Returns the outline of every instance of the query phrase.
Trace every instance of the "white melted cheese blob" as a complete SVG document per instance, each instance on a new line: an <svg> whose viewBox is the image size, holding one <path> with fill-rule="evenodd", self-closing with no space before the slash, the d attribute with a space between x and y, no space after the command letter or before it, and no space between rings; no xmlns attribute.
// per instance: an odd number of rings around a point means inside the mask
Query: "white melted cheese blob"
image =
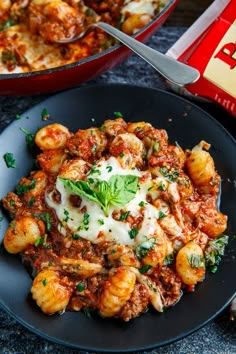
<svg viewBox="0 0 236 354"><path fill-rule="evenodd" d="M104 241L114 241L121 244L128 245L134 248L149 235L153 235L159 229L155 227L156 221L160 217L160 213L169 214L169 209L165 203L161 204L158 208L154 206L146 201L147 194L151 194L151 191L155 189L155 198L161 192L156 189L156 185L162 185L167 183L164 177L158 177L153 181L151 175L146 172L142 172L137 169L123 169L115 157L111 157L107 160L102 160L92 169L93 173L88 173L87 178L97 178L101 180L108 180L114 175L134 175L139 177L143 177L139 182L139 187L134 198L123 207L117 207L111 206L109 209L109 215L106 217L101 207L97 204L81 196L82 201L79 208L72 205L70 201L70 197L73 193L69 189L65 187L62 181L58 177L56 183L56 189L61 193L61 203L55 202L52 197L52 192L46 195L46 202L48 206L55 210L57 216L61 223L58 228L61 233L65 235L65 227L69 228L71 232L95 244ZM136 217L143 216L142 226L139 231L137 237L131 238L129 233L132 229L127 221L115 220L112 216L112 212L120 210L123 212L129 211L129 215ZM86 208L86 213L80 211Z"/></svg>
<svg viewBox="0 0 236 354"><path fill-rule="evenodd" d="M125 5L121 11L123 14L127 13L134 14L149 14L150 16L154 16L156 8L157 9L158 9L159 3L158 1L142 0L135 0L129 1L131 0L127 0L124 2L124 6Z"/></svg>

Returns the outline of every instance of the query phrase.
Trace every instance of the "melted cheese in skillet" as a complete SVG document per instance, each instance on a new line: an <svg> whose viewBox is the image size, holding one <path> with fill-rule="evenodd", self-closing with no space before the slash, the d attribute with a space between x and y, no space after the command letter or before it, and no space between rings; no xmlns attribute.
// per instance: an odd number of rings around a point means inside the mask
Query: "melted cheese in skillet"
<svg viewBox="0 0 236 354"><path fill-rule="evenodd" d="M131 0L126 0L124 3L125 6L123 7L122 12L124 14L128 12L128 13L133 14L148 14L154 17L155 11L158 7L158 1L142 0L137 0L129 1Z"/></svg>
<svg viewBox="0 0 236 354"><path fill-rule="evenodd" d="M93 173L91 177L103 180L109 180L112 175L134 175L140 177L145 177L139 183L139 187L134 199L123 207L119 208L111 206L109 209L109 215L105 216L103 211L99 205L82 197L82 202L79 208L73 206L70 201L70 195L73 193L67 189L58 177L55 188L61 193L61 203L56 203L53 199L51 194L46 194L46 201L49 206L54 209L60 222L59 231L65 234L65 226L69 228L71 232L94 243L98 243L102 241L114 241L117 243L125 244L134 247L139 243L146 239L146 235L153 235L159 228L156 221L159 217L160 213L168 214L168 207L164 203L158 208L147 202L146 198L149 193L157 198L160 192L157 188L158 185L163 184L167 185L168 182L163 177L159 177L154 180L152 180L150 175L145 172L141 172L136 169L123 169L114 157L110 157L107 161L103 160L96 167L97 173ZM142 226L134 239L130 238L129 232L131 229L127 221L121 221L113 219L112 214L114 210L122 210L122 212L129 211L129 215L134 216L143 216ZM86 221L85 214L80 211L86 206ZM140 202L145 202L143 207L139 206ZM107 169L108 165L112 167L111 172Z"/></svg>

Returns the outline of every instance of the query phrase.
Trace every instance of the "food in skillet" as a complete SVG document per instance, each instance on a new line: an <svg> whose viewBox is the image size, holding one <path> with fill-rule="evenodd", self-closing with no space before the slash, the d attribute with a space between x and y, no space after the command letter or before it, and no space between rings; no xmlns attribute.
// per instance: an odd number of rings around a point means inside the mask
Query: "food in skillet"
<svg viewBox="0 0 236 354"><path fill-rule="evenodd" d="M89 312L95 310L103 317L116 317L128 321L146 312L149 307L161 312L177 303L184 292L194 291L196 285L204 280L207 268L215 272L229 237L223 234L227 226L227 216L218 211L217 206L220 184L220 177L215 168L213 160L209 152L210 145L202 141L191 150L184 151L180 146L169 144L166 130L157 129L147 122L126 123L118 111L115 118L106 120L100 127L93 127L73 133L60 124L52 124L42 128L35 134L35 142L40 151L37 155L38 169L32 171L28 177L21 178L14 192L9 192L3 200L3 205L8 211L12 219L4 238L4 245L7 251L14 254L20 253L24 263L32 272L34 278L31 290L33 298L44 313L51 314L68 310Z"/></svg>
<svg viewBox="0 0 236 354"><path fill-rule="evenodd" d="M0 5L0 73L4 74L43 70L64 65L78 61L100 52L115 44L115 40L99 29L95 29L82 39L70 44L55 44L54 42L62 38L69 38L73 37L90 23L94 21L94 14L90 9L94 10L102 21L109 23L127 33L131 35L151 21L160 11L165 6L160 4L160 0L100 0L96 1L86 0L84 2L77 0L2 0Z"/></svg>

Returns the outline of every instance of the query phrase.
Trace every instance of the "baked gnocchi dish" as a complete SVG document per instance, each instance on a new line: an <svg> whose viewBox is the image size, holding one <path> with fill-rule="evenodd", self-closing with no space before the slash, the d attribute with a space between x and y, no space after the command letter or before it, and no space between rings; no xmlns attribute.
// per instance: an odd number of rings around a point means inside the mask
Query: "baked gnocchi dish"
<svg viewBox="0 0 236 354"><path fill-rule="evenodd" d="M193 147L185 150L177 144L173 145L169 142L167 132L146 122L126 122L119 111L115 113L113 118L105 120L100 127L93 126L87 129L72 132L66 127L58 123L50 124L38 130L33 138L37 148L36 167L29 175L20 179L15 190L8 193L2 200L4 208L10 213L11 220L3 241L5 249L12 254L20 254L25 265L31 272L33 278L31 290L32 298L45 314L62 313L66 311L82 311L89 316L93 310L105 318L113 317L128 321L145 313L149 308L160 313L176 304L185 292L192 292L199 282L204 281L207 270L215 272L229 238L224 233L227 227L227 216L220 212L217 205L221 180L210 152L210 145L204 141Z"/></svg>
<svg viewBox="0 0 236 354"><path fill-rule="evenodd" d="M98 0L96 1L88 0L57 0L0 0L0 74L19 73L42 70L60 66L79 61L85 58L101 52L115 44L115 40L99 29L95 29L89 33L82 39L70 44L54 44L59 40L67 38L72 38L84 30L89 24L94 22L94 17L110 24L120 29L127 34L131 35L143 27L153 19L161 10L168 1L152 0Z"/></svg>

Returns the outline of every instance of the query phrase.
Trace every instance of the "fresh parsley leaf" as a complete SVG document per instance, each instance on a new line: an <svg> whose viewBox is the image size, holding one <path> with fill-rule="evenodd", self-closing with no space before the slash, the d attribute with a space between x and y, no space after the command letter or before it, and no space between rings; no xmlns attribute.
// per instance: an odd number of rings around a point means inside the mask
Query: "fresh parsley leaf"
<svg viewBox="0 0 236 354"><path fill-rule="evenodd" d="M8 152L4 154L3 157L8 168L16 168L16 162L13 154Z"/></svg>
<svg viewBox="0 0 236 354"><path fill-rule="evenodd" d="M119 220L122 221L126 220L130 212L131 211L124 211L126 212L122 212L120 216Z"/></svg>
<svg viewBox="0 0 236 354"><path fill-rule="evenodd" d="M187 258L189 263L192 269L193 268L203 268L205 267L204 258L199 255L193 254L192 254Z"/></svg>
<svg viewBox="0 0 236 354"><path fill-rule="evenodd" d="M138 232L138 229L135 227L132 228L132 229L128 231L128 233L131 239L133 239L137 236Z"/></svg>
<svg viewBox="0 0 236 354"><path fill-rule="evenodd" d="M146 241L142 242L136 247L135 251L138 258L140 259L146 256L149 251L149 250L153 249L157 241L157 239L153 237L154 238L147 239Z"/></svg>
<svg viewBox="0 0 236 354"><path fill-rule="evenodd" d="M160 171L163 176L167 178L166 179L170 182L176 182L176 180L177 180L179 176L179 172L176 170L169 172L171 171L168 171L167 167L163 166L161 168L160 166Z"/></svg>
<svg viewBox="0 0 236 354"><path fill-rule="evenodd" d="M15 54L13 50L4 50L2 51L1 60L3 64L6 64L10 62L14 65L16 65L17 61Z"/></svg>
<svg viewBox="0 0 236 354"><path fill-rule="evenodd" d="M37 238L37 239L34 244L36 248L37 247L40 245L44 245L46 243L47 239L47 235L45 235L42 237Z"/></svg>
<svg viewBox="0 0 236 354"><path fill-rule="evenodd" d="M85 287L83 283L78 283L76 286L77 290L80 292L84 291L85 289Z"/></svg>
<svg viewBox="0 0 236 354"><path fill-rule="evenodd" d="M145 265L140 268L139 267L139 272L142 274L146 273L151 267L152 269L152 266L148 264Z"/></svg>
<svg viewBox="0 0 236 354"><path fill-rule="evenodd" d="M46 212L45 214L43 213L33 213L32 216L37 217L45 221L46 225L47 232L48 231L50 231L51 227L50 213Z"/></svg>
<svg viewBox="0 0 236 354"><path fill-rule="evenodd" d="M47 280L46 278L42 280L42 284L45 286L46 286L48 281Z"/></svg>
<svg viewBox="0 0 236 354"><path fill-rule="evenodd" d="M218 265L220 264L221 258L224 254L226 245L228 244L229 237L226 235L222 235L216 239L209 241L208 245L206 246L205 253L205 259L207 268L214 274L217 270Z"/></svg>
<svg viewBox="0 0 236 354"><path fill-rule="evenodd" d="M34 189L36 184L36 180L34 178L29 184L21 183L23 184L18 184L16 187L16 192L18 196L19 194L19 196L29 191L30 190Z"/></svg>
<svg viewBox="0 0 236 354"><path fill-rule="evenodd" d="M35 142L34 144L35 134L33 133L29 130L24 128L20 128L20 129L25 135L25 140L27 144L31 150L34 148Z"/></svg>
<svg viewBox="0 0 236 354"><path fill-rule="evenodd" d="M172 253L173 254L169 254L165 257L164 262L165 267L167 265L169 265L174 263L174 254Z"/></svg>
<svg viewBox="0 0 236 354"><path fill-rule="evenodd" d="M44 108L41 113L41 119L44 120L44 121L49 119L50 118L50 114L49 114L47 109L45 108Z"/></svg>
<svg viewBox="0 0 236 354"><path fill-rule="evenodd" d="M153 151L158 152L159 150L159 144L156 140L153 145Z"/></svg>
<svg viewBox="0 0 236 354"><path fill-rule="evenodd" d="M121 112L117 111L115 112L114 113L114 117L117 118L123 118L123 114Z"/></svg>
<svg viewBox="0 0 236 354"><path fill-rule="evenodd" d="M157 218L161 219L167 216L165 215L167 214L163 213L160 209L159 213L159 217Z"/></svg>
<svg viewBox="0 0 236 354"><path fill-rule="evenodd" d="M112 171L112 166L108 165L109 166L106 166L107 171L110 172Z"/></svg>

